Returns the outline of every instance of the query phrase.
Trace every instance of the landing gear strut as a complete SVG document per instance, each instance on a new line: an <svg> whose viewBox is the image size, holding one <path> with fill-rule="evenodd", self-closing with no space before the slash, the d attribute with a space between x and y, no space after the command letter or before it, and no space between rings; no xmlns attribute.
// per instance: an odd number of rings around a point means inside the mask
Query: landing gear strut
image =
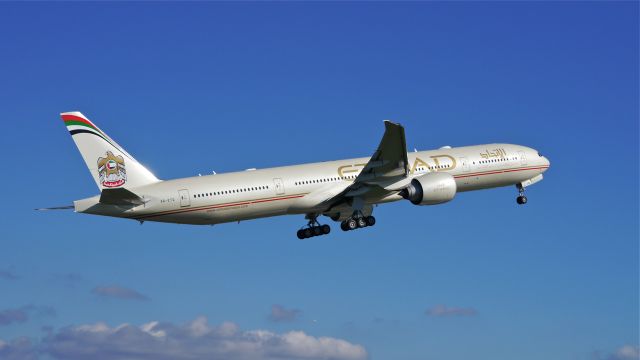
<svg viewBox="0 0 640 360"><path fill-rule="evenodd" d="M516 186L519 192L519 195L516 200L519 205L523 205L527 203L527 198L524 193L525 189L521 184L517 184Z"/></svg>
<svg viewBox="0 0 640 360"><path fill-rule="evenodd" d="M330 233L330 226L326 224L322 225L317 221L317 215L307 215L308 222L307 226L297 231L297 237L301 240L312 237L316 236L325 235Z"/></svg>
<svg viewBox="0 0 640 360"><path fill-rule="evenodd" d="M363 216L361 212L355 212L350 218L346 220L341 223L341 229L344 231L348 231L375 225L376 221L374 216Z"/></svg>

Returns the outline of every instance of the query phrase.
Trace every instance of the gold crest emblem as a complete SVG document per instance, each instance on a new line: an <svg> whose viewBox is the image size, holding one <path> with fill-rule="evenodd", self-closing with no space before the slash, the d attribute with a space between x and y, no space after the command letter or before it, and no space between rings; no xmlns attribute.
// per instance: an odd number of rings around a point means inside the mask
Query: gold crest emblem
<svg viewBox="0 0 640 360"><path fill-rule="evenodd" d="M124 159L121 155L115 156L111 151L107 151L105 158L100 157L97 162L99 175L101 184L105 187L110 188L122 186L126 181L126 173Z"/></svg>

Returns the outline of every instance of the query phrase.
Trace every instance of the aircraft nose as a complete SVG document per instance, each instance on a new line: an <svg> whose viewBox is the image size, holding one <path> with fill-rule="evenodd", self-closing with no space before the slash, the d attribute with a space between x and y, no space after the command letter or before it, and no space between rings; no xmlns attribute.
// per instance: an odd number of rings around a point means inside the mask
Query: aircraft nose
<svg viewBox="0 0 640 360"><path fill-rule="evenodd" d="M542 170L545 171L550 167L550 162L547 157L542 156L543 164L547 169Z"/></svg>

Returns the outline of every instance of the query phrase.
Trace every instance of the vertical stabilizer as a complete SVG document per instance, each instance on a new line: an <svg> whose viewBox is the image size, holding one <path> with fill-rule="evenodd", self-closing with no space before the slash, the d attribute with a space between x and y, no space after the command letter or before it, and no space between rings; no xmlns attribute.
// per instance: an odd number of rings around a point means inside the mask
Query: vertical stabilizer
<svg viewBox="0 0 640 360"><path fill-rule="evenodd" d="M100 190L119 188L133 188L160 181L154 175L138 162L121 147L80 112L61 113L61 117L70 133L93 177Z"/></svg>

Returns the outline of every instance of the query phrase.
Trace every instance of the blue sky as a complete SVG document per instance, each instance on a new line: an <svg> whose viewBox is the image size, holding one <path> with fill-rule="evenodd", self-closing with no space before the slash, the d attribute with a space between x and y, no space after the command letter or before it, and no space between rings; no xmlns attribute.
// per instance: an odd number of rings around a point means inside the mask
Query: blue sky
<svg viewBox="0 0 640 360"><path fill-rule="evenodd" d="M353 3L1 3L0 107L6 122L0 144L5 161L0 260L0 357L20 359L80 359L74 351L87 345L79 327L104 322L108 332L126 322L131 343L142 349L151 349L138 327L156 320L181 345L202 341L216 357L220 340L239 341L261 328L280 342L302 337L319 348L307 358L434 359L636 359L638 355L638 240L639 26L637 2ZM417 207L405 202L377 207L377 227L343 234L336 226L330 236L299 242L294 233L305 221L300 217L285 217L208 227L145 223L60 212L33 212L34 207L64 205L98 192L58 113L78 110L86 115L163 180L193 175L371 155L383 133L383 118L404 124L410 150L505 141L538 148L553 164L544 181L528 189L529 204L521 208L515 203L516 189L506 188L460 194L453 202L437 207ZM298 348L269 349L258 358L303 356ZM317 340L346 341L345 352L328 355ZM96 348L118 348L123 338L107 337ZM201 329L206 317L208 337L193 338L193 329ZM97 359L117 359L104 350ZM68 348L60 347L61 338L71 339Z"/></svg>

